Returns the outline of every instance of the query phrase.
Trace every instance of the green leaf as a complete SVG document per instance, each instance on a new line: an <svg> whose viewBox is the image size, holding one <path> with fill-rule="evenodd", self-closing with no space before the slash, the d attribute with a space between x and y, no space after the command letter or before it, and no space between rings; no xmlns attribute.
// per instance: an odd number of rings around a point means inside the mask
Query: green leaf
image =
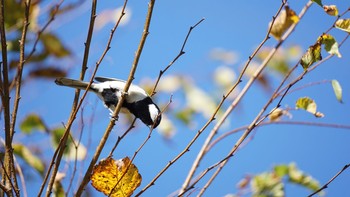
<svg viewBox="0 0 350 197"><path fill-rule="evenodd" d="M193 115L196 112L191 108L188 107L180 111L176 112L175 116L177 116L175 117L184 123L184 124L189 125L191 122Z"/></svg>
<svg viewBox="0 0 350 197"><path fill-rule="evenodd" d="M341 58L341 53L340 55L338 44L333 36L332 36L328 34L322 34L324 35L320 36L318 40L320 40L323 45L324 43L324 48L329 54L336 55L340 58Z"/></svg>
<svg viewBox="0 0 350 197"><path fill-rule="evenodd" d="M282 177L288 174L289 172L289 166L284 164L280 164L282 165L278 165L274 167L274 171L277 176Z"/></svg>
<svg viewBox="0 0 350 197"><path fill-rule="evenodd" d="M301 109L305 110L310 113L311 113L317 117L317 118L324 117L324 115L320 112L317 111L317 106L313 99L306 97L302 97L304 98L299 98L296 103L296 107L297 109Z"/></svg>
<svg viewBox="0 0 350 197"><path fill-rule="evenodd" d="M255 197L283 197L285 196L284 185L281 178L277 176L276 177L274 173L261 173L261 174L254 176L251 182L252 192L252 196Z"/></svg>
<svg viewBox="0 0 350 197"><path fill-rule="evenodd" d="M42 120L37 114L30 114L21 122L20 127L21 131L28 134L34 131L35 130L41 131L45 131L46 129L46 128L43 121Z"/></svg>
<svg viewBox="0 0 350 197"><path fill-rule="evenodd" d="M301 60L301 64L304 69L305 70L309 68L312 64L322 59L321 52L321 44L322 43L318 42L314 45L309 47L306 53L302 56Z"/></svg>
<svg viewBox="0 0 350 197"><path fill-rule="evenodd" d="M340 84L337 80L332 80L332 85L334 93L337 99L341 104L342 102L342 88Z"/></svg>
<svg viewBox="0 0 350 197"><path fill-rule="evenodd" d="M336 21L335 26L337 28L346 32L350 33L350 19L340 19Z"/></svg>
<svg viewBox="0 0 350 197"><path fill-rule="evenodd" d="M314 191L318 190L320 187L320 186L317 180L314 179L309 175L305 173L298 169L294 163L291 163L289 166L289 181L293 183L295 183L311 190Z"/></svg>
<svg viewBox="0 0 350 197"><path fill-rule="evenodd" d="M322 0L311 0L316 3L320 6L323 7Z"/></svg>
<svg viewBox="0 0 350 197"><path fill-rule="evenodd" d="M86 147L81 143L79 143L79 145L77 149L76 150L76 145L78 145L78 141L74 140L72 136L68 136L67 142L66 145L64 152L64 155L67 160L82 160L86 157L87 151ZM65 131L65 128L61 127L60 127L52 130L52 142L54 147L57 148L59 144L60 140L63 135Z"/></svg>
<svg viewBox="0 0 350 197"><path fill-rule="evenodd" d="M30 166L36 170L41 174L39 175L44 175L44 172L45 168L43 163L41 159L32 153L28 148L21 144L13 144L14 154L15 154L20 157Z"/></svg>
<svg viewBox="0 0 350 197"><path fill-rule="evenodd" d="M48 53L53 55L56 57L61 58L70 55L70 51L64 46L59 38L52 34L43 34L41 37L43 44Z"/></svg>

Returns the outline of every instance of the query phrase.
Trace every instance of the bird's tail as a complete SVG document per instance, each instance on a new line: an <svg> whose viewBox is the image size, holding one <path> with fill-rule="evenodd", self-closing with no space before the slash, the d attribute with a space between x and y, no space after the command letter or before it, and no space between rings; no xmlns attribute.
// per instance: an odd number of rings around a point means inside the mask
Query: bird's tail
<svg viewBox="0 0 350 197"><path fill-rule="evenodd" d="M55 81L56 84L62 86L66 86L74 88L81 89L85 90L87 87L89 83L87 82L85 82L77 80L66 78L57 78Z"/></svg>

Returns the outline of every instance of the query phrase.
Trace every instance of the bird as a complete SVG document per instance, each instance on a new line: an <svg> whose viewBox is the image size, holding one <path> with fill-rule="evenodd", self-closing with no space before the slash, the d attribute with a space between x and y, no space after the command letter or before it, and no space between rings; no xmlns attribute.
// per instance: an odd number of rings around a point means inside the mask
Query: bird
<svg viewBox="0 0 350 197"><path fill-rule="evenodd" d="M122 105L122 109L126 109L137 118L150 128L156 128L160 124L161 120L161 112L159 108L153 101L151 97L147 94L145 90L138 86L133 84L131 84L128 91L125 95L125 99ZM126 81L118 79L113 78L99 77L94 77L95 81L91 85L88 91L94 92L103 102L104 104L111 112L113 114L116 106L121 98L126 82ZM63 77L55 79L55 82L57 85L70 87L72 88L85 90L88 86L89 82L82 81Z"/></svg>

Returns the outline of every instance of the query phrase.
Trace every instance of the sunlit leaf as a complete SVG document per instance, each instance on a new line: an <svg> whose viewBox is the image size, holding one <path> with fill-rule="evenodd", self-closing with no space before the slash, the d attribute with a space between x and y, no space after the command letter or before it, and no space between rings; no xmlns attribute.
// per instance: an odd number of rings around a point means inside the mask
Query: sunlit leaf
<svg viewBox="0 0 350 197"><path fill-rule="evenodd" d="M334 93L337 99L341 104L342 102L342 88L340 84L337 80L332 80L332 85Z"/></svg>
<svg viewBox="0 0 350 197"><path fill-rule="evenodd" d="M322 7L323 6L322 1L323 0L311 0L316 3L320 6Z"/></svg>
<svg viewBox="0 0 350 197"><path fill-rule="evenodd" d="M288 7L290 6L285 6L285 9L281 11L281 12L275 20L275 21L272 28L271 29L270 33L278 40L280 40L280 39L283 35L292 25L297 23L299 22L299 18L293 10ZM271 21L269 25L270 27L271 25Z"/></svg>
<svg viewBox="0 0 350 197"><path fill-rule="evenodd" d="M270 113L269 117L270 121L274 122L275 121L279 121L280 119L283 115L284 114L282 109L280 108L275 108L277 109L273 109L272 113Z"/></svg>
<svg viewBox="0 0 350 197"><path fill-rule="evenodd" d="M277 176L276 176L272 173L262 173L253 177L251 182L252 192L252 196L255 197L281 197L285 196L284 185L281 178Z"/></svg>
<svg viewBox="0 0 350 197"><path fill-rule="evenodd" d="M314 45L309 47L306 53L302 56L301 60L301 64L305 71L307 69L314 63L321 60L322 59L321 52L321 44L322 43L318 42Z"/></svg>
<svg viewBox="0 0 350 197"><path fill-rule="evenodd" d="M347 32L350 33L350 19L340 19L336 21L335 27L339 29Z"/></svg>
<svg viewBox="0 0 350 197"><path fill-rule="evenodd" d="M48 53L60 58L63 57L70 55L70 51L65 47L59 38L52 34L46 33L47 34L42 34L41 37L40 37L46 50L48 51Z"/></svg>
<svg viewBox="0 0 350 197"><path fill-rule="evenodd" d="M290 182L298 184L313 191L315 191L320 188L320 186L317 180L314 179L309 175L305 173L298 169L294 163L291 163L289 166L289 180Z"/></svg>
<svg viewBox="0 0 350 197"><path fill-rule="evenodd" d="M305 110L310 113L311 113L317 117L319 118L324 116L322 113L317 111L317 106L313 99L306 97L302 97L304 98L299 98L296 103L296 107L297 109L301 109Z"/></svg>
<svg viewBox="0 0 350 197"><path fill-rule="evenodd" d="M21 131L28 134L34 131L34 130L41 131L45 131L46 128L43 121L39 115L35 114L29 114L29 115L25 117L25 119L21 122L20 127Z"/></svg>
<svg viewBox="0 0 350 197"><path fill-rule="evenodd" d="M21 158L30 166L40 173L42 175L44 175L45 168L44 164L40 158L35 155L25 146L21 144L13 144L12 146L14 150L14 154L15 154Z"/></svg>
<svg viewBox="0 0 350 197"><path fill-rule="evenodd" d="M131 160L127 157L120 160L115 160L112 158L108 158L99 162L94 168L92 174L91 179L91 183L94 188L99 191L104 193L106 195L114 197L127 197L132 195L134 191L141 183L142 178L138 171L137 167L131 163Z"/></svg>
<svg viewBox="0 0 350 197"><path fill-rule="evenodd" d="M338 16L338 10L336 5L324 5L323 8L325 12L329 15L334 16Z"/></svg>
<svg viewBox="0 0 350 197"><path fill-rule="evenodd" d="M288 175L289 171L289 166L284 164L280 164L282 165L277 165L274 167L274 171L277 176L282 177Z"/></svg>
<svg viewBox="0 0 350 197"><path fill-rule="evenodd" d="M328 34L324 34L317 39L320 41L323 45L324 43L324 49L330 54L337 55L340 59L341 55L339 51L338 43L336 41L334 37Z"/></svg>
<svg viewBox="0 0 350 197"><path fill-rule="evenodd" d="M50 78L65 77L67 74L68 73L64 70L58 68L52 67L44 67L42 68L38 68L29 72L29 76L37 78L39 77L44 78Z"/></svg>
<svg viewBox="0 0 350 197"><path fill-rule="evenodd" d="M272 87L271 84L270 79L266 73L267 72L264 72L259 75L258 74L257 80L258 84L262 86L266 91L271 91ZM255 77L256 70L257 70L259 66L258 63L253 61L247 69L245 73L245 75L249 77L250 78Z"/></svg>
<svg viewBox="0 0 350 197"><path fill-rule="evenodd" d="M188 83L186 83L184 88L188 107L192 109L196 112L202 113L205 117L209 118L215 110L216 108L216 103L213 99L212 96L207 93L198 87L192 84Z"/></svg>
<svg viewBox="0 0 350 197"><path fill-rule="evenodd" d="M87 149L86 148L82 143L77 143L79 142L73 139L72 140L72 136L69 136L67 140L66 145L64 152L64 155L67 160L81 160L85 159L87 153ZM61 127L57 127L59 128L52 129L51 133L52 137L53 148L54 146L56 149L65 131L65 128ZM80 145L77 148L76 150L76 145Z"/></svg>
<svg viewBox="0 0 350 197"><path fill-rule="evenodd" d="M235 71L234 73L233 69L227 66L220 66L218 67L217 67L214 73L214 80L217 84L226 89L230 88L235 81L237 77Z"/></svg>

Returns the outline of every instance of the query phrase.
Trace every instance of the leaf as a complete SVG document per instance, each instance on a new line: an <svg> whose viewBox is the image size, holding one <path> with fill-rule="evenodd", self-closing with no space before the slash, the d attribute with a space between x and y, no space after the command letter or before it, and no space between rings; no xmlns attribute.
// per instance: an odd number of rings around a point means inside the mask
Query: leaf
<svg viewBox="0 0 350 197"><path fill-rule="evenodd" d="M323 0L311 0L316 3L320 6L322 7L323 6L322 1Z"/></svg>
<svg viewBox="0 0 350 197"><path fill-rule="evenodd" d="M324 116L321 112L317 112L317 106L313 99L306 97L302 97L304 98L299 98L296 103L296 107L297 109L301 109L305 110L310 113L311 113L317 117L317 118L324 117Z"/></svg>
<svg viewBox="0 0 350 197"><path fill-rule="evenodd" d="M80 160L78 161L85 159L87 153L87 149L86 148L82 143L78 143L78 141L74 140L72 136L69 136L67 140L66 145L64 152L64 155L67 160L72 160L72 161L76 160ZM51 131L53 147L57 148L57 147L59 144L60 140L63 135L65 131L65 128L61 127L57 128L56 128ZM78 148L76 150L76 145L77 145L79 144Z"/></svg>
<svg viewBox="0 0 350 197"><path fill-rule="evenodd" d="M187 107L182 110L177 112L176 112L175 116L177 116L175 117L184 123L184 124L189 125L191 123L193 115L196 112L191 108Z"/></svg>
<svg viewBox="0 0 350 197"><path fill-rule="evenodd" d="M322 59L321 52L321 44L322 43L318 42L314 45L309 47L307 51L302 57L300 62L305 71L307 69L312 65L312 64Z"/></svg>
<svg viewBox="0 0 350 197"><path fill-rule="evenodd" d="M99 191L104 193L106 195L114 197L122 197L127 196L125 197L131 196L136 188L140 186L142 178L138 171L137 167L131 163L130 158L126 157L120 160L115 160L112 158L108 158L99 162L94 168L92 174L91 179L91 183L94 188Z"/></svg>
<svg viewBox="0 0 350 197"><path fill-rule="evenodd" d="M43 177L45 168L43 163L41 159L32 153L28 148L21 144L13 144L14 154L15 154L23 159L26 163L37 171L38 171Z"/></svg>
<svg viewBox="0 0 350 197"><path fill-rule="evenodd" d="M328 34L324 34L317 39L320 41L323 45L324 43L324 48L329 54L336 55L340 58L341 58L341 53L340 55L338 44L333 36L332 36Z"/></svg>
<svg viewBox="0 0 350 197"><path fill-rule="evenodd" d="M49 53L56 57L61 58L70 55L70 51L62 44L61 40L58 39L55 35L46 33L47 34L42 34L41 39L45 48L47 51Z"/></svg>
<svg viewBox="0 0 350 197"><path fill-rule="evenodd" d="M280 165L278 165L274 167L274 172L277 176L282 177L288 174L289 173L289 169L288 165L282 164Z"/></svg>
<svg viewBox="0 0 350 197"><path fill-rule="evenodd" d="M341 104L342 102L342 88L340 84L337 80L332 80L332 85L334 93L337 99Z"/></svg>
<svg viewBox="0 0 350 197"><path fill-rule="evenodd" d="M338 16L338 10L336 6L337 5L324 5L323 8L325 12L329 15L334 16Z"/></svg>
<svg viewBox="0 0 350 197"><path fill-rule="evenodd" d="M340 19L336 21L335 26L337 28L346 32L350 33L350 19Z"/></svg>
<svg viewBox="0 0 350 197"><path fill-rule="evenodd" d="M273 109L272 113L270 113L269 117L270 121L275 122L275 121L279 121L280 119L283 115L284 114L282 109L278 108L274 109Z"/></svg>
<svg viewBox="0 0 350 197"><path fill-rule="evenodd" d="M280 39L283 35L292 25L297 23L299 22L299 18L293 10L288 7L290 6L285 6L285 9L281 11L281 12L275 20L270 32L272 36L274 36L277 40L281 40ZM273 22L270 22L269 26L271 26L271 23Z"/></svg>
<svg viewBox="0 0 350 197"><path fill-rule="evenodd" d="M27 134L28 134L34 131L35 130L41 131L45 131L46 129L46 128L43 121L42 121L41 117L40 117L36 114L30 114L21 122L20 127L21 131Z"/></svg>
<svg viewBox="0 0 350 197"><path fill-rule="evenodd" d="M269 173L265 172L258 175L254 176L251 182L252 191L253 197L277 197L281 197L285 196L284 185L281 178L277 176L276 177L274 173Z"/></svg>
<svg viewBox="0 0 350 197"><path fill-rule="evenodd" d="M37 77L48 78L52 78L65 77L67 74L67 72L61 69L52 67L47 67L45 68L38 68L29 72L29 76L39 78Z"/></svg>
<svg viewBox="0 0 350 197"><path fill-rule="evenodd" d="M318 190L320 187L320 186L317 180L314 179L310 176L298 169L294 163L291 163L289 166L289 174L288 172L289 180L290 182L298 184L311 190L314 191Z"/></svg>

